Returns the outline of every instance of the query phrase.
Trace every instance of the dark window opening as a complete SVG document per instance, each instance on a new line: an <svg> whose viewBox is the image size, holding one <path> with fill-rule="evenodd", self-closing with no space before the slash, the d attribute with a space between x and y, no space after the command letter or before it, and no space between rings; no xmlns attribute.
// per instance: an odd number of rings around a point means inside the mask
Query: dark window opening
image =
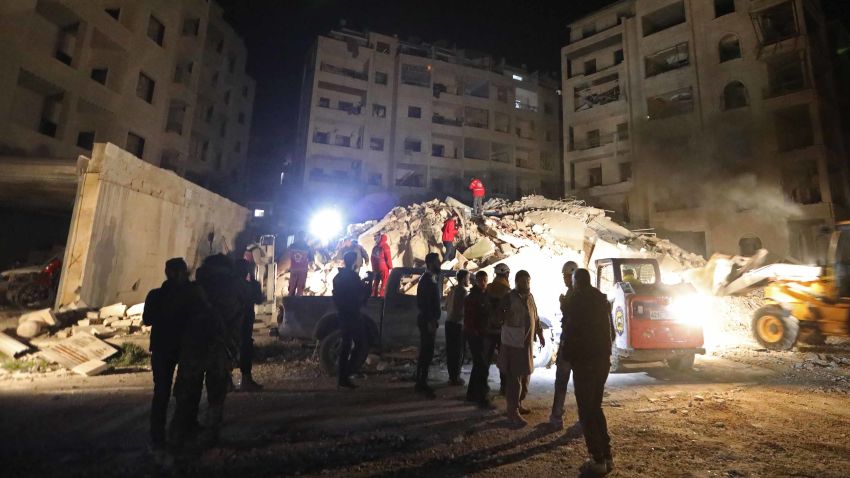
<svg viewBox="0 0 850 478"><path fill-rule="evenodd" d="M689 65L689 45L685 42L646 57L645 62L646 77L649 78L666 72L685 67Z"/></svg>
<svg viewBox="0 0 850 478"><path fill-rule="evenodd" d="M725 86L723 96L723 110L729 110L746 107L749 104L747 88L742 83L738 81L733 81Z"/></svg>
<svg viewBox="0 0 850 478"><path fill-rule="evenodd" d="M620 180L623 182L631 180L632 176L632 163L630 162L619 163Z"/></svg>
<svg viewBox="0 0 850 478"><path fill-rule="evenodd" d="M142 159L143 157L145 145L145 139L142 137L132 132L128 132L126 144L126 150L138 158Z"/></svg>
<svg viewBox="0 0 850 478"><path fill-rule="evenodd" d="M81 131L78 133L76 145L86 150L91 150L93 147L95 136L95 131Z"/></svg>
<svg viewBox="0 0 850 478"><path fill-rule="evenodd" d="M601 166L588 169L588 187L602 186L602 170Z"/></svg>
<svg viewBox="0 0 850 478"><path fill-rule="evenodd" d="M595 73L597 70L597 66L596 59L592 59L584 62L584 74L587 75Z"/></svg>
<svg viewBox="0 0 850 478"><path fill-rule="evenodd" d="M375 137L371 137L370 140L370 149L374 151L383 151L384 149L384 138Z"/></svg>
<svg viewBox="0 0 850 478"><path fill-rule="evenodd" d="M408 109L408 117L411 118L421 118L421 107L409 106Z"/></svg>
<svg viewBox="0 0 850 478"><path fill-rule="evenodd" d="M718 46L720 63L743 57L742 56L740 42L738 38L734 35L727 35L721 39Z"/></svg>
<svg viewBox="0 0 850 478"><path fill-rule="evenodd" d="M387 73L383 72L377 72L376 70L375 75L375 82L376 84L387 85L388 81L388 78Z"/></svg>
<svg viewBox="0 0 850 478"><path fill-rule="evenodd" d="M91 72L91 79L101 84L106 85L108 73L108 68L94 68Z"/></svg>
<svg viewBox="0 0 850 478"><path fill-rule="evenodd" d="M614 51L614 64L616 65L622 63L624 60L624 53L622 49Z"/></svg>
<svg viewBox="0 0 850 478"><path fill-rule="evenodd" d="M373 104L373 116L380 118L385 118L386 116L386 106L377 104Z"/></svg>
<svg viewBox="0 0 850 478"><path fill-rule="evenodd" d="M717 18L725 15L730 14L735 12L735 0L714 0L715 17Z"/></svg>
<svg viewBox="0 0 850 478"><path fill-rule="evenodd" d="M390 52L390 46L388 43L384 42L377 42L376 45L376 50L380 53L389 54Z"/></svg>
<svg viewBox="0 0 850 478"><path fill-rule="evenodd" d="M327 132L316 131L314 134L313 141L314 143L325 144L329 144L330 142L330 134Z"/></svg>
<svg viewBox="0 0 850 478"><path fill-rule="evenodd" d="M183 36L198 36L200 28L200 19L196 18L186 18L183 20L182 31Z"/></svg>
<svg viewBox="0 0 850 478"><path fill-rule="evenodd" d="M757 21L760 28L762 43L766 45L777 43L792 37L796 37L799 33L794 5L789 1L766 10L759 13L757 17Z"/></svg>
<svg viewBox="0 0 850 478"><path fill-rule="evenodd" d="M150 15L147 31L147 36L158 45L162 47L165 33L165 28L164 24L155 17Z"/></svg>
<svg viewBox="0 0 850 478"><path fill-rule="evenodd" d="M318 103L318 107L329 108L330 106L330 99L325 97L320 97Z"/></svg>
<svg viewBox="0 0 850 478"><path fill-rule="evenodd" d="M685 88L647 99L647 115L649 120L662 119L694 112L694 103L692 87Z"/></svg>
<svg viewBox="0 0 850 478"><path fill-rule="evenodd" d="M136 91L136 95L140 98L149 103L152 103L154 95L155 83L153 79L141 72L139 74Z"/></svg>
<svg viewBox="0 0 850 478"><path fill-rule="evenodd" d="M807 88L808 84L806 80L804 61L803 57L797 53L791 53L791 54L780 56L768 62L768 86L765 92L765 98L771 98L797 92Z"/></svg>
<svg viewBox="0 0 850 478"><path fill-rule="evenodd" d="M417 152L421 152L421 141L413 139L406 139L404 143L404 149L406 153Z"/></svg>
<svg viewBox="0 0 850 478"><path fill-rule="evenodd" d="M116 20L120 20L120 15L121 9L119 8L106 8L105 11L109 16Z"/></svg>

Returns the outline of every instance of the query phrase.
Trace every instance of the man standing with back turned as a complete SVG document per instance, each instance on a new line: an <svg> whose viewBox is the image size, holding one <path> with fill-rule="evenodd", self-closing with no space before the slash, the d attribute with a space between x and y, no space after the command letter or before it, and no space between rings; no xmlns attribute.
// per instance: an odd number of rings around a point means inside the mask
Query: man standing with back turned
<svg viewBox="0 0 850 478"><path fill-rule="evenodd" d="M442 285L440 277L440 259L438 253L428 253L425 258L427 271L421 277L417 287L418 325L420 336L420 343L415 380L416 380L415 391L430 399L436 398L434 391L428 384L429 369L433 358L437 330L441 313L441 291Z"/></svg>
<svg viewBox="0 0 850 478"><path fill-rule="evenodd" d="M606 296L591 285L589 272L585 269L577 269L573 275L573 290L567 295L563 306L565 329L560 353L570 362L572 368L576 402L580 421L591 458L583 465L582 470L598 474L607 474L614 468L606 419L602 407L604 388L610 370L610 356L614 337L610 317L610 307Z"/></svg>
<svg viewBox="0 0 850 478"><path fill-rule="evenodd" d="M369 291L356 272L358 257L357 251L349 251L344 256L344 267L340 268L333 281L333 300L338 312L338 318L342 336L339 354L338 371L338 387L353 389L357 386L349 379L352 372L350 365L351 358L359 356L365 344L365 325L361 319L360 312L361 307L369 295Z"/></svg>
<svg viewBox="0 0 850 478"><path fill-rule="evenodd" d="M473 200L473 217L481 217L483 214L483 201L485 194L485 188L481 180L477 178L473 178L469 185L468 189L472 192Z"/></svg>
<svg viewBox="0 0 850 478"><path fill-rule="evenodd" d="M549 419L549 424L555 429L560 431L563 427L563 422L564 404L569 380L571 372L571 366L568 360L563 353L559 353L556 362L556 376L552 409ZM561 341L563 344L564 336L564 332L566 328L564 309L567 298L573 290L572 277L573 273L577 270L578 266L574 261L567 261L562 268L562 272L564 283L567 289L566 293L559 297L562 314L562 332ZM562 345L559 350L566 350Z"/></svg>

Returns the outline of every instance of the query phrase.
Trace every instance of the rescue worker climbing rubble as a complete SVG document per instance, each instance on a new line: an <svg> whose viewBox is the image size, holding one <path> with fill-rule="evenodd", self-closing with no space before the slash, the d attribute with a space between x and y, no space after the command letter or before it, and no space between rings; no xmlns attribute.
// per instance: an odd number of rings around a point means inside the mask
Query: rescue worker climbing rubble
<svg viewBox="0 0 850 478"><path fill-rule="evenodd" d="M473 200L473 216L480 217L483 215L483 202L485 194L485 188L481 180L477 178L473 178L469 185L468 189L472 192Z"/></svg>
<svg viewBox="0 0 850 478"><path fill-rule="evenodd" d="M457 220L458 222L458 217L457 213L452 213L452 215L444 222L442 230L442 240L445 250L444 261L450 261L454 260L456 251L455 242L458 231Z"/></svg>
<svg viewBox="0 0 850 478"><path fill-rule="evenodd" d="M290 275L288 293L291 296L302 296L304 292L309 266L313 262L314 254L312 248L306 243L306 233L303 231L298 231L295 235L295 240L289 247L287 251L288 258L290 262Z"/></svg>

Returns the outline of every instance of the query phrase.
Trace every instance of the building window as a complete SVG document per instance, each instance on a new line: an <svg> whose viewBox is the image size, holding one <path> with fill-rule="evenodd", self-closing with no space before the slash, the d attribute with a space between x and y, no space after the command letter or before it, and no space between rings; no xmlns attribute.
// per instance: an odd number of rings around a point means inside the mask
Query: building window
<svg viewBox="0 0 850 478"><path fill-rule="evenodd" d="M588 170L588 187L602 186L602 169L601 165L596 167L590 168Z"/></svg>
<svg viewBox="0 0 850 478"><path fill-rule="evenodd" d="M742 57L740 42L737 36L729 34L731 35L724 36L720 41L718 47L720 64L721 63Z"/></svg>
<svg viewBox="0 0 850 478"><path fill-rule="evenodd" d="M320 97L318 102L318 106L324 108L330 108L330 99L325 97Z"/></svg>
<svg viewBox="0 0 850 478"><path fill-rule="evenodd" d="M595 129L587 132L587 138L588 148L595 148L600 146L600 133L599 129Z"/></svg>
<svg viewBox="0 0 850 478"><path fill-rule="evenodd" d="M617 136L618 140L626 140L629 138L629 134L628 123L621 123L617 125Z"/></svg>
<svg viewBox="0 0 850 478"><path fill-rule="evenodd" d="M645 71L646 79L669 71L685 67L689 65L689 44L686 42L656 53L645 58Z"/></svg>
<svg viewBox="0 0 850 478"><path fill-rule="evenodd" d="M641 20L643 35L644 37L667 29L680 24L685 23L686 19L685 14L685 6L683 0L661 8L653 12L643 16Z"/></svg>
<svg viewBox="0 0 850 478"><path fill-rule="evenodd" d="M546 114L551 115L553 112L553 108L551 104L547 102L544 102L544 114Z"/></svg>
<svg viewBox="0 0 850 478"><path fill-rule="evenodd" d="M165 28L164 24L151 14L149 21L147 31L147 36L158 45L162 47L165 33Z"/></svg>
<svg viewBox="0 0 850 478"><path fill-rule="evenodd" d="M383 151L384 149L384 138L378 137L371 137L370 140L370 149L374 151Z"/></svg>
<svg viewBox="0 0 850 478"><path fill-rule="evenodd" d="M786 1L768 9L759 12L755 19L763 44L766 45L774 44L799 35L799 29L797 23L797 14L794 2Z"/></svg>
<svg viewBox="0 0 850 478"><path fill-rule="evenodd" d="M140 98L149 103L152 103L154 95L155 83L153 79L141 72L139 74L136 91L136 95Z"/></svg>
<svg viewBox="0 0 850 478"><path fill-rule="evenodd" d="M735 0L714 0L715 17L718 18L735 12Z"/></svg>
<svg viewBox="0 0 850 478"><path fill-rule="evenodd" d="M79 131L76 144L79 147L86 150L91 150L93 147L95 136L95 131Z"/></svg>
<svg viewBox="0 0 850 478"><path fill-rule="evenodd" d="M653 97L647 99L647 119L651 120L662 119L685 114L692 112L694 108L693 92L691 87L688 87Z"/></svg>
<svg viewBox="0 0 850 478"><path fill-rule="evenodd" d="M623 62L624 60L624 53L622 49L621 49L614 51L614 64L617 65Z"/></svg>
<svg viewBox="0 0 850 478"><path fill-rule="evenodd" d="M126 143L126 150L137 157L141 159L143 158L145 143L145 139L142 137L132 132L128 132Z"/></svg>
<svg viewBox="0 0 850 478"><path fill-rule="evenodd" d="M764 92L765 98L772 98L800 91L807 88L808 85L805 62L805 57L801 54L796 52L784 55L779 55L771 59L767 62L768 72L768 86Z"/></svg>
<svg viewBox="0 0 850 478"><path fill-rule="evenodd" d="M186 105L178 101L172 100L170 101L166 127L166 132L174 132L181 136L183 129L183 125L186 109Z"/></svg>
<svg viewBox="0 0 850 478"><path fill-rule="evenodd" d="M376 84L387 85L388 81L388 78L387 73L383 72L376 71L375 74L375 82Z"/></svg>
<svg viewBox="0 0 850 478"><path fill-rule="evenodd" d="M631 180L632 176L632 163L630 162L619 163L620 178L621 182L625 182Z"/></svg>
<svg viewBox="0 0 850 478"><path fill-rule="evenodd" d="M597 30L595 24L585 24L582 28L582 36L583 38L587 38L595 34Z"/></svg>
<svg viewBox="0 0 850 478"><path fill-rule="evenodd" d="M244 124L245 122L245 114L241 112L238 115L238 123L240 124Z"/></svg>
<svg viewBox="0 0 850 478"><path fill-rule="evenodd" d="M347 147L351 147L351 137L347 135L337 134L334 139L334 144L337 146Z"/></svg>
<svg viewBox="0 0 850 478"><path fill-rule="evenodd" d="M407 138L404 143L404 149L405 153L411 153L415 152L417 153L421 152L421 141L417 139L413 139Z"/></svg>
<svg viewBox="0 0 850 478"><path fill-rule="evenodd" d="M411 64L402 64L401 73L401 80L403 84L431 88L431 71L428 66Z"/></svg>
<svg viewBox="0 0 850 478"><path fill-rule="evenodd" d="M411 118L421 118L421 109L420 107L412 106L408 106L408 117Z"/></svg>
<svg viewBox="0 0 850 478"><path fill-rule="evenodd" d="M389 54L390 52L390 46L388 43L384 42L377 42L376 45L376 50L380 53Z"/></svg>
<svg viewBox="0 0 850 478"><path fill-rule="evenodd" d="M182 31L182 36L198 36L200 27L200 18L186 18L183 20Z"/></svg>
<svg viewBox="0 0 850 478"><path fill-rule="evenodd" d="M584 74L587 75L595 73L597 70L597 66L596 59L592 59L584 62Z"/></svg>
<svg viewBox="0 0 850 478"><path fill-rule="evenodd" d="M91 72L91 79L101 84L106 85L107 78L108 74L108 68L94 68Z"/></svg>
<svg viewBox="0 0 850 478"><path fill-rule="evenodd" d="M76 49L77 41L79 30L79 23L75 23L62 27L59 32L56 43L54 57L61 62L71 67L73 60L73 55Z"/></svg>
<svg viewBox="0 0 850 478"><path fill-rule="evenodd" d="M748 93L746 87L739 81L733 81L725 86L723 94L723 110L729 110L741 108L748 106Z"/></svg>
<svg viewBox="0 0 850 478"><path fill-rule="evenodd" d="M326 132L318 131L314 132L313 142L320 144L330 144L330 133Z"/></svg>
<svg viewBox="0 0 850 478"><path fill-rule="evenodd" d="M105 11L109 16L116 20L120 20L120 15L121 9L119 8L106 8Z"/></svg>
<svg viewBox="0 0 850 478"><path fill-rule="evenodd" d="M381 118L385 118L386 116L386 106L377 104L373 104L373 116L376 117Z"/></svg>

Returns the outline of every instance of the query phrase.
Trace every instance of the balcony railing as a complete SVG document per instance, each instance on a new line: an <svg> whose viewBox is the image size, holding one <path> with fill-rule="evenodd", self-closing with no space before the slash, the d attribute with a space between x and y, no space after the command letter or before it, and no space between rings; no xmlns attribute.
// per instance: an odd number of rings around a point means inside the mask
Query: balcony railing
<svg viewBox="0 0 850 478"><path fill-rule="evenodd" d="M515 109L523 110L533 112L537 112L538 110L538 106L523 102L519 100L515 100Z"/></svg>
<svg viewBox="0 0 850 478"><path fill-rule="evenodd" d="M459 127L463 125L463 121L462 118L457 118L453 119L447 118L435 113L432 117L432 123L444 125L453 126Z"/></svg>
<svg viewBox="0 0 850 478"><path fill-rule="evenodd" d="M612 133L599 136L599 137L576 141L573 141L569 146L569 151L582 151L596 148L617 142L621 142L628 139L628 134Z"/></svg>
<svg viewBox="0 0 850 478"><path fill-rule="evenodd" d="M320 70L326 72L330 73L349 77L365 81L368 81L368 73L356 71L351 69L338 67L330 64L325 63L321 63Z"/></svg>
<svg viewBox="0 0 850 478"><path fill-rule="evenodd" d="M773 84L763 88L763 99L767 99L774 98L802 91L810 89L811 87L810 83L804 78L797 78Z"/></svg>

